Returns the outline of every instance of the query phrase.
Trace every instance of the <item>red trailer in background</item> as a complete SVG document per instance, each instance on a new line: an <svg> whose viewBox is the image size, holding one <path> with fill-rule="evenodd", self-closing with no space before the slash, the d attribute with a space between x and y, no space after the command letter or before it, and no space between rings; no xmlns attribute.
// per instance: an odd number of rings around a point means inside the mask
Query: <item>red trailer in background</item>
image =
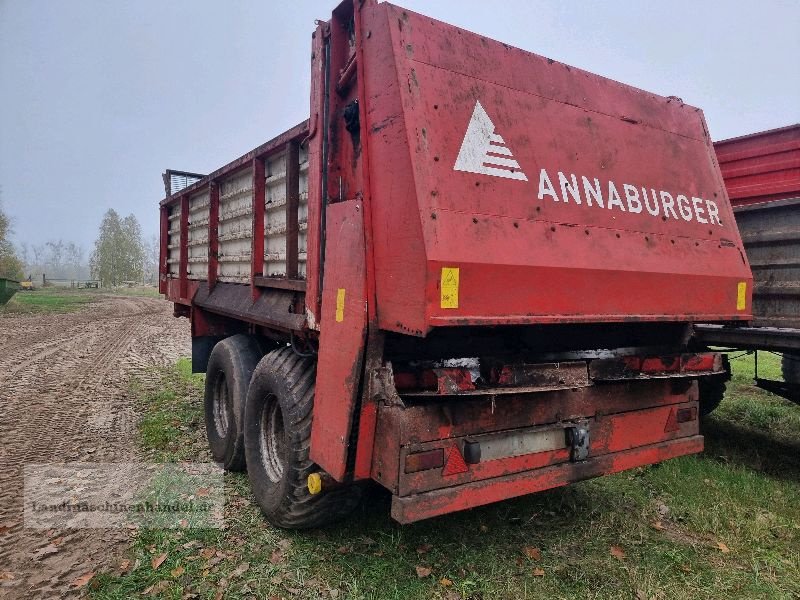
<svg viewBox="0 0 800 600"><path fill-rule="evenodd" d="M374 480L393 493L392 515L403 524L703 450L698 428L698 381L723 371L720 354L690 350L693 323L746 323L751 317L751 275L701 111L676 99L657 96L497 42L383 2L343 1L312 35L311 118L205 177L175 171L189 185L169 187L161 204L161 291L192 324L194 370L206 372L206 423L212 455L228 469L247 469L255 497L271 523L285 527L313 527L345 514L357 503L361 482Z"/></svg>
<svg viewBox="0 0 800 600"><path fill-rule="evenodd" d="M697 326L696 331L699 339L708 344L756 351L756 385L800 404L800 123L795 125L716 142L714 147L754 277L753 304L753 327ZM782 353L783 381L771 381L758 376L757 350ZM718 386L703 392L701 402L717 405L723 395Z"/></svg>

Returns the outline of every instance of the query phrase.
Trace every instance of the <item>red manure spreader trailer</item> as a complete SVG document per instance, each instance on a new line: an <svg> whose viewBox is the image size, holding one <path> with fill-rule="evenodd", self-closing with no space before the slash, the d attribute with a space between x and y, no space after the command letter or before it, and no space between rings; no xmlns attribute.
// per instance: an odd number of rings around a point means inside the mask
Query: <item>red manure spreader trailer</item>
<svg viewBox="0 0 800 600"><path fill-rule="evenodd" d="M754 276L752 326L704 325L696 327L696 338L704 344L756 351L755 384L800 405L800 123L789 126L715 142L716 154ZM782 354L782 382L760 377L758 371L758 350ZM724 389L718 384L701 390L701 403L707 411L720 403Z"/></svg>
<svg viewBox="0 0 800 600"><path fill-rule="evenodd" d="M312 35L310 119L206 176L168 171L169 194L161 203L160 290L192 324L194 371L206 372L206 424L213 457L230 470L247 469L255 497L270 523L283 527L315 527L342 516L357 504L363 482L373 480L392 493L392 517L407 523L702 451L698 423L698 381L723 371L721 355L692 349L692 327L695 322L726 324L751 320L751 274L702 112L677 98L656 96L382 2L343 1Z"/></svg>

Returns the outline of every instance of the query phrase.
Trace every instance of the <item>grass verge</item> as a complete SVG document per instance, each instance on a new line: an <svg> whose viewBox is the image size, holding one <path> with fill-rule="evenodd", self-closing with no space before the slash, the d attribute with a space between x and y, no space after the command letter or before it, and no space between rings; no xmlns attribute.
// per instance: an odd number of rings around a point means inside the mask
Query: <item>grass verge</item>
<svg viewBox="0 0 800 600"><path fill-rule="evenodd" d="M792 598L800 596L800 490L798 408L747 386L751 364L745 359L733 362L735 375L721 408L705 422L706 453L403 527L389 520L387 496L374 489L349 521L317 532L286 532L272 528L263 520L250 495L246 475L226 475L226 529L139 530L126 563L113 571L99 575L89 586L93 598L127 598L139 592L166 598L304 598L403 599L428 598L480 600L530 598ZM188 360L134 387L144 415L140 427L142 450L153 461L209 460L204 439L201 377L191 375ZM774 361L763 368L775 369Z"/></svg>
<svg viewBox="0 0 800 600"><path fill-rule="evenodd" d="M154 287L139 286L130 288L126 287L95 289L90 290L52 287L40 288L30 291L18 291L4 307L0 307L0 317L4 314L12 315L73 312L103 296L116 296L149 297L156 298L160 297L158 289Z"/></svg>
<svg viewBox="0 0 800 600"><path fill-rule="evenodd" d="M0 309L0 315L4 313L9 314L60 313L72 312L93 301L97 297L93 291L49 287L28 291L18 291L4 307Z"/></svg>

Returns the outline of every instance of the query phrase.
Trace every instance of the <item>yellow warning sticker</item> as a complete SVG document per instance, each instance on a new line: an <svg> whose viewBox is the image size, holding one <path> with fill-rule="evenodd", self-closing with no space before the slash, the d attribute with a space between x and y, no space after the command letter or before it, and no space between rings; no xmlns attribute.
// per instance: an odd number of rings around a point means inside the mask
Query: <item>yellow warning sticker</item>
<svg viewBox="0 0 800 600"><path fill-rule="evenodd" d="M441 297L441 308L446 309L454 309L458 308L459 302L459 268L447 267L443 267L441 271L441 279L440 283Z"/></svg>
<svg viewBox="0 0 800 600"><path fill-rule="evenodd" d="M342 322L344 319L345 292L345 288L338 288L337 292L336 307L336 317L335 315L336 322Z"/></svg>
<svg viewBox="0 0 800 600"><path fill-rule="evenodd" d="M736 308L741 311L746 309L746 302L747 282L739 282L737 292L737 304Z"/></svg>

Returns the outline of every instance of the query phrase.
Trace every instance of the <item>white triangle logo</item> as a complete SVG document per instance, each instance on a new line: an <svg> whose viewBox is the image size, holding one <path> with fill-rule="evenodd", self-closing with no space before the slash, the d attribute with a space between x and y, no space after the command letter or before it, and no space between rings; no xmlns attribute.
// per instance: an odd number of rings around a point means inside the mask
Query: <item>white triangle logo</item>
<svg viewBox="0 0 800 600"><path fill-rule="evenodd" d="M495 132L495 127L482 105L477 101L457 158L454 166L454 170L488 175L505 178L528 181L511 151L506 145L503 138Z"/></svg>

